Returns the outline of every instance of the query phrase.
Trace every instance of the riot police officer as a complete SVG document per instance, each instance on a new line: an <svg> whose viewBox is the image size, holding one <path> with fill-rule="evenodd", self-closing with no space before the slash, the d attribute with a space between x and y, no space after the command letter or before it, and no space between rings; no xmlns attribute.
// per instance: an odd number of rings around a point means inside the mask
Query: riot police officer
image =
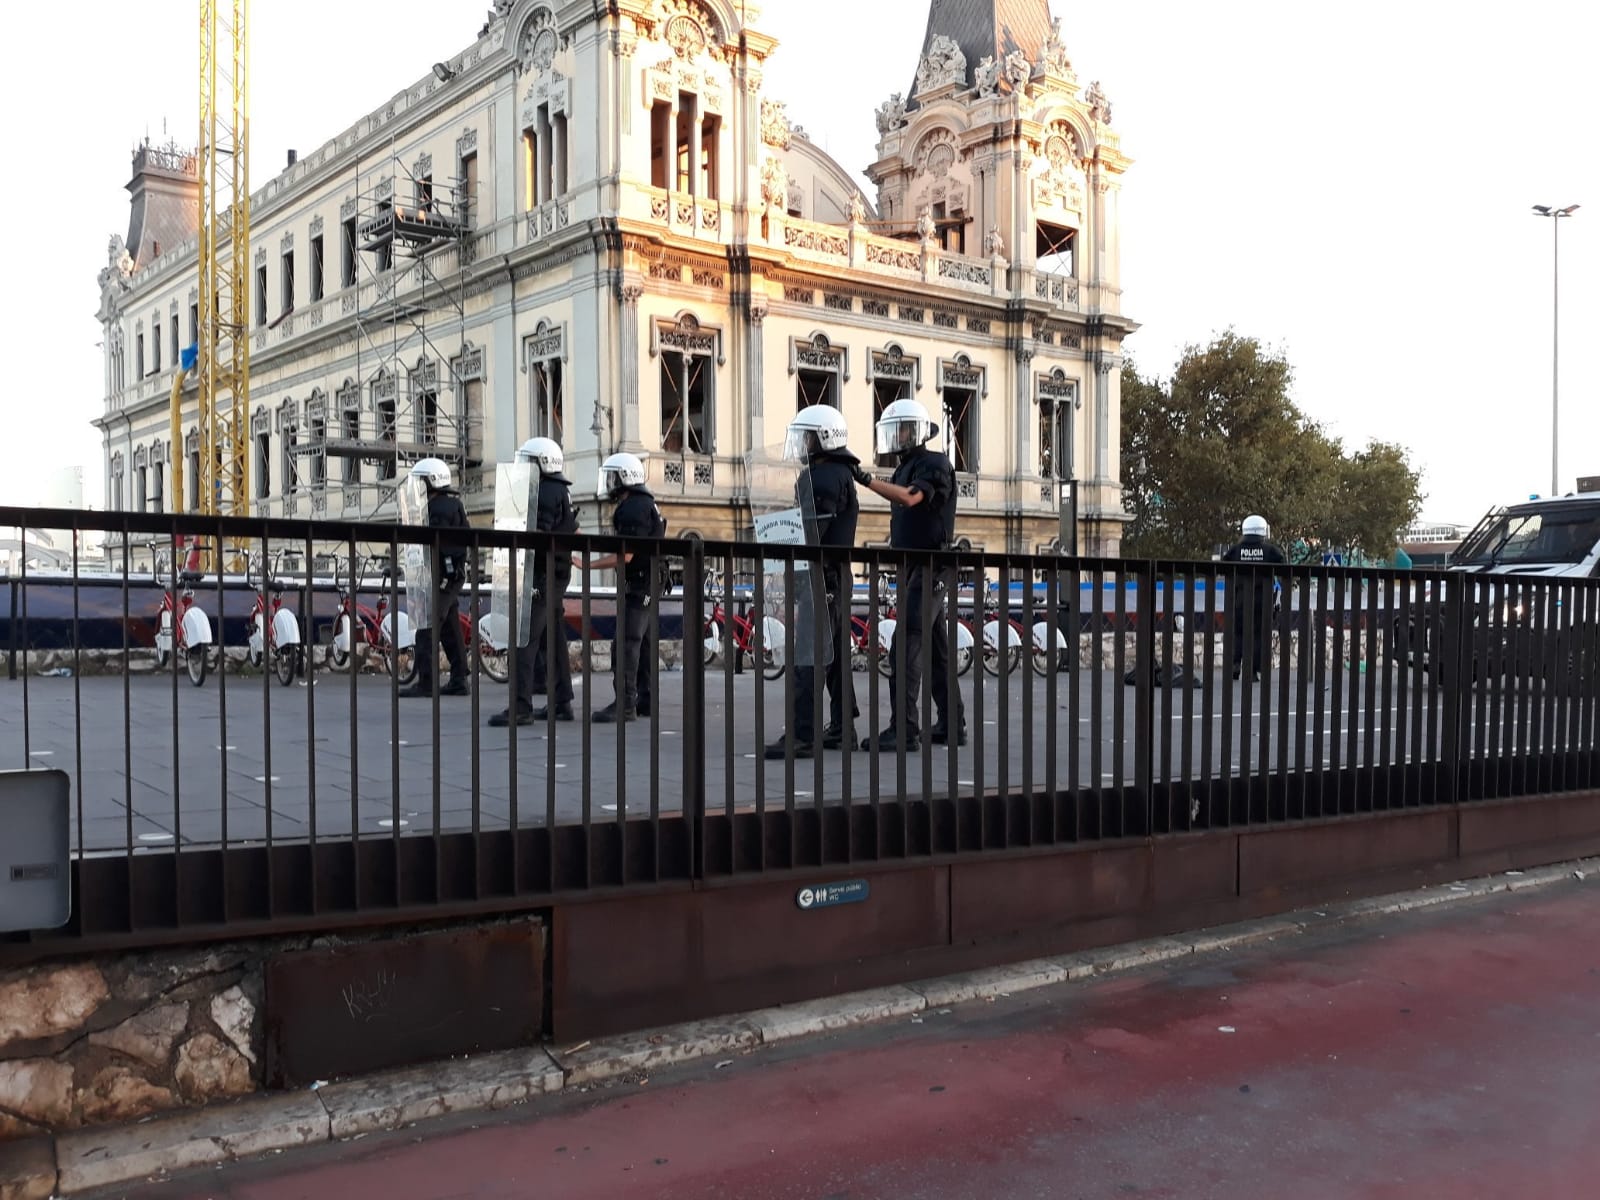
<svg viewBox="0 0 1600 1200"><path fill-rule="evenodd" d="M435 632L437 629L449 666L449 680L439 689L442 695L468 695L466 655L460 628L460 595L466 581L467 565L471 550L466 541L442 538L439 550L439 578L435 580L432 625L417 630L415 647L416 673L414 684L399 694L409 697L431 696L436 665ZM434 456L417 460L409 474L425 483L427 494L427 523L430 528L465 529L470 527L464 505L453 487L449 465Z"/></svg>
<svg viewBox="0 0 1600 1200"><path fill-rule="evenodd" d="M805 476L796 489L805 488L814 512L818 545L834 547L854 547L859 509L853 478L861 460L847 449L848 429L842 413L828 405L814 405L801 410L789 425L784 450L785 460L806 463ZM847 645L835 645L825 668L825 683L830 700L830 720L823 732L824 749L854 748L856 707ZM816 674L815 666L797 666L791 726L796 757L814 754L813 716ZM827 563L822 568L827 627L832 642L839 637L841 604L848 604L849 577L837 563ZM765 756L772 760L786 757L786 739L781 736L766 748ZM848 722L844 716L847 705L851 714Z"/></svg>
<svg viewBox="0 0 1600 1200"><path fill-rule="evenodd" d="M1252 514L1241 523L1242 540L1228 549L1222 556L1223 562L1253 564L1284 564L1288 561L1282 549L1270 541L1270 526L1264 517ZM1263 662L1269 651L1271 630L1267 618L1273 581L1264 573L1240 587L1250 589L1255 637L1251 650L1253 678L1259 680ZM1234 635L1233 678L1240 678L1245 650L1245 597L1241 594L1232 602Z"/></svg>
<svg viewBox="0 0 1600 1200"><path fill-rule="evenodd" d="M524 725L551 718L571 722L573 693L565 630L564 599L572 572L571 555L556 554L552 563L553 589L543 561L533 567L528 615L529 642L517 647L516 698L513 707L491 717L490 726ZM580 526L570 495L570 481L564 477L564 454L559 444L549 437L534 437L517 450L516 461L535 463L540 471L535 531L559 534L575 534ZM536 663L543 660L547 707L536 711L531 706L538 671ZM555 644L546 650L551 607L555 608Z"/></svg>
<svg viewBox="0 0 1600 1200"><path fill-rule="evenodd" d="M901 399L886 405L876 425L876 447L878 455L897 455L899 462L889 482L880 481L858 465L852 472L860 485L891 502L890 545L897 550L924 551L947 549L953 542L957 500L954 466L947 456L926 446L939 430L920 401ZM891 724L874 744L870 738L861 743L862 750L895 750L897 721L904 721L907 750L920 746L917 712L921 683L921 654L925 598L931 598L931 693L937 716L930 737L935 744L966 744L965 712L959 692L949 695L948 650L945 590L953 582L948 572L914 564L896 586L899 615L896 637L906 636L903 678L899 646L891 649Z"/></svg>
<svg viewBox="0 0 1600 1200"><path fill-rule="evenodd" d="M573 555L575 565L593 570L620 569L622 575L612 647L615 697L611 705L592 714L596 723L621 723L650 714L652 701L649 654L655 652L650 640L650 608L659 598L661 587L659 561L653 557L630 552L585 561L581 555ZM612 530L618 536L633 539L660 539L666 535L666 522L645 482L645 469L640 459L629 452L612 453L600 466L599 497L613 501Z"/></svg>

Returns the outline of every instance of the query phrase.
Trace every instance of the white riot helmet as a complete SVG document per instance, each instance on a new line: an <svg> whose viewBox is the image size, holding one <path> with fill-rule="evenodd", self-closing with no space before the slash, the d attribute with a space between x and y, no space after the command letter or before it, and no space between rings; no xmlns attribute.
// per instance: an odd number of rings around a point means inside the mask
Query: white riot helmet
<svg viewBox="0 0 1600 1200"><path fill-rule="evenodd" d="M925 406L913 399L900 399L886 405L876 423L876 451L877 455L904 454L914 448L925 444L939 433L939 427L932 420Z"/></svg>
<svg viewBox="0 0 1600 1200"><path fill-rule="evenodd" d="M638 457L630 453L619 452L611 455L600 465L598 491L601 498L606 498L623 488L644 486L646 479L644 465Z"/></svg>
<svg viewBox="0 0 1600 1200"><path fill-rule="evenodd" d="M564 470L564 454L559 444L553 439L541 436L529 439L517 450L516 457L517 462L531 462L538 465L543 476L552 478L561 476Z"/></svg>
<svg viewBox="0 0 1600 1200"><path fill-rule="evenodd" d="M1248 515L1242 523L1241 530L1244 537L1259 537L1264 539L1270 536L1270 527L1265 518L1259 515Z"/></svg>
<svg viewBox="0 0 1600 1200"><path fill-rule="evenodd" d="M451 473L448 464L436 457L428 457L419 460L413 465L410 471L411 476L422 479L431 490L447 490L451 485Z"/></svg>
<svg viewBox="0 0 1600 1200"><path fill-rule="evenodd" d="M788 425L783 456L786 461L807 461L814 452L842 450L846 448L848 437L847 424L842 414L834 407L820 403L802 409Z"/></svg>

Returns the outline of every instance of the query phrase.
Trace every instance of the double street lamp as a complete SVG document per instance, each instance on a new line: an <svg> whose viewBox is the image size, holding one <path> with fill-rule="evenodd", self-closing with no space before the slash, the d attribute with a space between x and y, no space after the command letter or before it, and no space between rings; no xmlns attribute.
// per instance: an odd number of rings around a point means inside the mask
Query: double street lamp
<svg viewBox="0 0 1600 1200"><path fill-rule="evenodd" d="M1552 497L1560 495L1558 422L1559 396L1559 239L1560 219L1571 217L1580 206L1573 204L1560 208L1542 205L1533 206L1532 211L1536 216L1551 218L1554 234L1553 338L1552 377L1552 476L1550 493Z"/></svg>

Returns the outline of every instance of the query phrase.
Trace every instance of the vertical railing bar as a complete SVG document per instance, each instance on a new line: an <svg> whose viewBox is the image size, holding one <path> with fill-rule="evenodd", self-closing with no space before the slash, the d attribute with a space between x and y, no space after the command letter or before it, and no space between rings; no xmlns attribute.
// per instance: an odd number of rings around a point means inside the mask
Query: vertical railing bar
<svg viewBox="0 0 1600 1200"><path fill-rule="evenodd" d="M1181 827L1186 831L1193 829L1197 815L1195 806L1194 753L1195 724L1194 720L1195 662L1195 598L1197 575L1191 570L1183 574L1182 632L1183 636L1180 772L1181 792L1183 800ZM1204 686L1209 693L1211 681L1208 673ZM1175 569L1173 578L1175 587L1178 575Z"/></svg>

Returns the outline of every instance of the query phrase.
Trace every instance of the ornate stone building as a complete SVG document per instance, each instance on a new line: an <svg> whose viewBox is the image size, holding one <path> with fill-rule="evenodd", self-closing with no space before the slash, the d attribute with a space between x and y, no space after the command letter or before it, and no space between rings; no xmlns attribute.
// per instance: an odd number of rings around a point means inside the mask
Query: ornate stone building
<svg viewBox="0 0 1600 1200"><path fill-rule="evenodd" d="M901 395L922 399L946 429L940 440L960 470L961 532L974 546L1033 550L1056 538L1062 479L1078 481L1080 543L1085 552L1116 553L1122 518L1117 472L1119 347L1135 325L1120 314L1118 191L1125 160L1099 85L1081 85L1046 0L934 0L912 87L880 106L871 198L802 132L763 87L763 66L776 47L755 4L724 0L619 0L606 11L543 0L498 0L476 42L266 183L253 198L251 487L261 513L339 517L382 513L395 476L422 453L439 452L460 467L471 509L485 511L491 466L536 432L560 436L579 492L589 496L599 459L616 448L641 452L673 532L725 536L749 527L745 453L780 442L789 415L808 402L839 404L865 451L876 410ZM145 146L135 157L133 218L100 277L106 354L105 461L110 505L159 510L170 495L170 471L198 469L191 399L183 446L168 445L171 372L196 328L193 159ZM868 496L865 539L882 538L888 512Z"/></svg>

